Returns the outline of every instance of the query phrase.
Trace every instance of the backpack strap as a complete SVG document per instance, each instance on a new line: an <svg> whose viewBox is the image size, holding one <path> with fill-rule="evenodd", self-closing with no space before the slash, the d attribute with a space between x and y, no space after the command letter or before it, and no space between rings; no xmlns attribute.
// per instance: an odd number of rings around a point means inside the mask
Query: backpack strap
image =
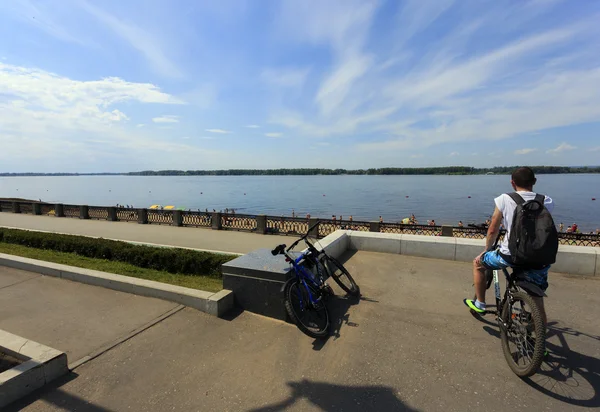
<svg viewBox="0 0 600 412"><path fill-rule="evenodd" d="M513 193L507 193L507 194L517 205L525 203L524 199L517 193L515 192L511 192ZM543 205L543 202L542 203Z"/></svg>
<svg viewBox="0 0 600 412"><path fill-rule="evenodd" d="M536 194L534 201L535 199L535 201L540 203L543 206L545 206L545 195L541 194Z"/></svg>

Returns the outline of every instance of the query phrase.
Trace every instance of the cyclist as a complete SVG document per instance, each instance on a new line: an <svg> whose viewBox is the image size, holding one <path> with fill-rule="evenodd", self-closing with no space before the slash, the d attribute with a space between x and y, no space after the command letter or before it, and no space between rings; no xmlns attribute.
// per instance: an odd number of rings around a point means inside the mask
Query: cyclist
<svg viewBox="0 0 600 412"><path fill-rule="evenodd" d="M498 270L509 267L513 267L509 249L509 237L514 213L517 205L508 194L503 194L494 199L496 206L487 233L485 251L474 259L473 268L476 300L464 299L464 304L477 313L484 314L486 310L485 296L486 292L485 270ZM535 174L530 167L520 167L513 171L511 182L513 189L526 201L533 200L537 194L533 192L533 187L536 182ZM523 274L527 280L535 284L544 291L548 288L547 278L549 266L533 269L526 269ZM497 250L489 251L493 246L498 234L501 224L505 227L507 231ZM543 322L547 323L546 315L542 298L534 297L541 311ZM553 199L545 195L544 205L550 214L554 207Z"/></svg>

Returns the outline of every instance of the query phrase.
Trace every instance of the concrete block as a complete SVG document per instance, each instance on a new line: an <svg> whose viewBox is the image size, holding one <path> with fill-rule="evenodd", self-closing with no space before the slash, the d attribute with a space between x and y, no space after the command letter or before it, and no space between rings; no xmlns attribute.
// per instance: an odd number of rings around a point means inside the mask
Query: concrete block
<svg viewBox="0 0 600 412"><path fill-rule="evenodd" d="M557 260L550 270L558 272L571 274L593 276L597 271L597 250L593 247L588 247L560 245L557 257Z"/></svg>
<svg viewBox="0 0 600 412"><path fill-rule="evenodd" d="M401 254L406 255L440 259L454 260L456 252L456 238L451 238L430 236L408 235L402 235Z"/></svg>
<svg viewBox="0 0 600 412"><path fill-rule="evenodd" d="M12 255L4 254L0 253L0 265L26 271L34 272L49 276L60 277L60 265L48 262L37 261L32 259L24 258Z"/></svg>
<svg viewBox="0 0 600 412"><path fill-rule="evenodd" d="M215 316L220 317L224 315L234 307L234 295L232 291L224 289L214 294L208 299L206 312L210 314Z"/></svg>
<svg viewBox="0 0 600 412"><path fill-rule="evenodd" d="M349 249L354 250L370 251L375 252L386 253L401 254L401 249L402 235L384 233L362 232L352 231L349 235Z"/></svg>
<svg viewBox="0 0 600 412"><path fill-rule="evenodd" d="M348 249L349 243L349 237L346 231L342 230L337 230L331 234L315 243L315 247L320 250L324 250L328 254L333 257L337 259Z"/></svg>
<svg viewBox="0 0 600 412"><path fill-rule="evenodd" d="M66 353L60 353L60 354L51 359L52 360L47 361L44 367L44 373L45 381L49 382L67 373L69 369L68 368L68 361Z"/></svg>
<svg viewBox="0 0 600 412"><path fill-rule="evenodd" d="M456 239L456 246L455 259L456 261L471 262L476 257L484 251L485 247L485 240L481 239Z"/></svg>

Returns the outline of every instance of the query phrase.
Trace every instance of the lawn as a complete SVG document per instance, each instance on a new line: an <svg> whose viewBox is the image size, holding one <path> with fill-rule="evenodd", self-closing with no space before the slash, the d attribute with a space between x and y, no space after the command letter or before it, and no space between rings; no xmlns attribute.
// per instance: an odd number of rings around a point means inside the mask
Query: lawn
<svg viewBox="0 0 600 412"><path fill-rule="evenodd" d="M71 253L66 253L43 249L31 248L22 245L5 243L0 242L0 253L8 254L51 262L127 276L155 281L207 291L216 292L222 290L222 280L217 278L199 275L179 274L175 274L163 271L141 268L131 264L120 262L86 257Z"/></svg>

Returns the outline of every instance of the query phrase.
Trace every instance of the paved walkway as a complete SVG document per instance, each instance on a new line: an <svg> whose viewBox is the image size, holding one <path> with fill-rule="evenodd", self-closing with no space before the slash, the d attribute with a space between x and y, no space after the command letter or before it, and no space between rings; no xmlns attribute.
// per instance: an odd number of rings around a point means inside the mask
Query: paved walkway
<svg viewBox="0 0 600 412"><path fill-rule="evenodd" d="M358 251L346 264L360 285L365 297L358 302L347 300L336 287L337 296L330 304L336 328L325 343L308 338L291 325L245 312L231 320L222 320L191 309L182 310L80 367L56 385L36 393L12 408L29 411L83 410L88 411L209 411L317 411L455 411L476 410L495 411L522 410L577 411L600 406L600 322L596 310L600 304L600 280L552 274L547 305L550 327L549 348L551 355L541 372L531 380L523 381L514 376L504 360L495 323L481 323L471 316L461 302L462 298L472 294L470 264ZM129 302L148 308L163 302L131 296L123 301L119 293L97 289L98 298L78 298L74 291L61 299L52 297L63 288L31 287L28 300L47 299L48 310L63 310L63 317L38 311L29 313L29 333L43 343L63 349L52 336L64 333L77 343L77 327L65 328L56 322L69 321L68 308L85 311L95 325L104 316L103 327L112 328L129 320ZM0 323L0 327L16 333L25 316L9 324ZM0 314L16 302L0 297ZM34 275L21 273L24 286L39 279ZM35 334L34 322L54 332ZM149 319L169 307L155 308ZM99 311L121 305L110 314ZM52 283L69 281L41 278Z"/></svg>
<svg viewBox="0 0 600 412"><path fill-rule="evenodd" d="M62 233L148 243L238 253L244 254L259 248L271 248L281 243L290 244L296 239L295 237L275 235L261 235L253 233L223 230L219 231L206 228L180 227L152 224L143 225L135 223L92 220L83 220L72 218L60 218L48 216L38 216L22 214L0 213L0 226Z"/></svg>

